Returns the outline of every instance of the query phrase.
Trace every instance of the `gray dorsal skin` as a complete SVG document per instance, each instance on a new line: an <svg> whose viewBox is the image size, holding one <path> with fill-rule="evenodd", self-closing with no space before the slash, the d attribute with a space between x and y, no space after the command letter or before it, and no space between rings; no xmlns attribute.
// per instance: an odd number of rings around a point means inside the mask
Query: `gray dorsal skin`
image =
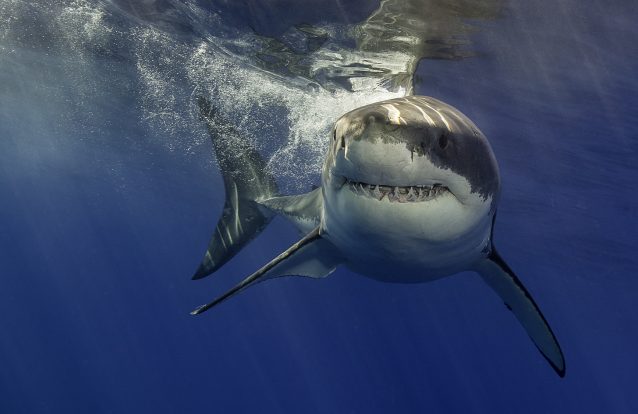
<svg viewBox="0 0 638 414"><path fill-rule="evenodd" d="M217 266L206 266L204 272L217 269L263 229L272 215L279 214L290 220L306 236L225 294L192 312L198 315L259 281L290 275L323 278L341 264L364 276L390 283L422 283L469 270L477 272L514 314L537 347L559 376L565 376L565 362L560 346L547 321L523 284L496 251L493 244L493 229L500 189L498 166L488 141L476 126L456 108L430 97L409 96L368 105L345 114L336 122L322 172L322 186L306 194L281 197L272 195L277 191L273 180L258 169L261 160L255 152L244 151L245 162L220 163L232 214L224 213L217 228L227 229L234 221L243 225L241 231L234 231L237 237L213 239L208 251ZM228 150L218 143L215 149L218 154ZM224 168L235 168L231 174Z"/></svg>

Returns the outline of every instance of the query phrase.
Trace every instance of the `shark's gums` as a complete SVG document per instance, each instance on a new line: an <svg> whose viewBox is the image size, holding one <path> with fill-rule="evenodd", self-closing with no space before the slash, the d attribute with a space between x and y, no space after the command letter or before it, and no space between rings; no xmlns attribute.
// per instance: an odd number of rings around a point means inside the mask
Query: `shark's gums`
<svg viewBox="0 0 638 414"><path fill-rule="evenodd" d="M323 278L342 265L359 274L385 282L406 283L423 283L464 271L475 271L501 298L518 319L542 354L561 378L565 373L565 362L558 342L540 310L522 283L496 251L492 236L500 190L498 166L487 139L473 123L457 109L431 97L409 96L367 105L346 113L335 123L322 171L322 186L308 193L290 196L279 196L275 180L265 172L265 164L258 152L229 127L222 128L215 110L207 99L199 98L200 111L209 128L225 184L226 200L223 212L204 258L194 277L200 278L215 272L260 232L277 213L286 217L306 236L217 299L196 309L192 314L200 314L255 283L280 276L291 275ZM219 156L232 148L236 157Z"/></svg>

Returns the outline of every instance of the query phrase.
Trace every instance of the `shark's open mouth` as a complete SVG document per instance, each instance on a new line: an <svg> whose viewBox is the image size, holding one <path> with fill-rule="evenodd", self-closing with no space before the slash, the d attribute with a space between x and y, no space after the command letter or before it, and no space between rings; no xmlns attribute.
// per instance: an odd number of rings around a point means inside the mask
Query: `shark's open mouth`
<svg viewBox="0 0 638 414"><path fill-rule="evenodd" d="M351 191L358 195L366 196L382 200L387 197L390 202L397 202L401 203L412 202L419 202L432 200L448 192L448 188L440 184L409 186L391 186L371 184L350 180L346 180L346 184Z"/></svg>

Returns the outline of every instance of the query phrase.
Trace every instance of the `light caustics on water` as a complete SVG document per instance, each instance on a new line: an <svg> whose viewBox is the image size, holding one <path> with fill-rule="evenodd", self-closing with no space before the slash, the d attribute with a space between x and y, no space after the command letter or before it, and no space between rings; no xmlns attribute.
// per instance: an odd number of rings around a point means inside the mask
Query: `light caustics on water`
<svg viewBox="0 0 638 414"><path fill-rule="evenodd" d="M247 28L233 27L222 13L201 6L201 2L172 0L135 2L122 0L104 1L75 0L35 3L12 0L0 0L0 54L8 57L17 48L32 48L34 42L41 48L68 53L77 64L71 69L81 74L79 83L90 83L91 72L101 65L130 65L137 78L132 83L143 117L141 121L170 139L165 145L177 150L192 151L208 138L199 116L195 101L200 95L212 101L219 117L263 153L272 174L283 181L285 190L306 189L318 175L332 125L340 115L359 106L412 93L412 77L418 63L423 58L458 59L472 55L467 46L469 34L476 29L470 22L494 18L500 13L503 0L493 0L479 3L462 0L443 2L428 0L383 0L368 18L357 24L332 23L295 25L277 38L262 36ZM27 32L36 29L38 22L49 22L38 37Z"/></svg>

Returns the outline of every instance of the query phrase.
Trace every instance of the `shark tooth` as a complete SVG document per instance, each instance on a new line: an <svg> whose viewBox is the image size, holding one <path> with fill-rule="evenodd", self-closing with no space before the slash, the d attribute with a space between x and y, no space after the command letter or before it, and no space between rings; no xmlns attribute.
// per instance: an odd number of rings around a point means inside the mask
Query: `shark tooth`
<svg viewBox="0 0 638 414"><path fill-rule="evenodd" d="M407 196L407 201L415 201L416 197L415 194L414 187L410 187Z"/></svg>
<svg viewBox="0 0 638 414"><path fill-rule="evenodd" d="M382 196L382 192L379 190L379 186L377 184L372 191L372 195L380 200L381 200Z"/></svg>

